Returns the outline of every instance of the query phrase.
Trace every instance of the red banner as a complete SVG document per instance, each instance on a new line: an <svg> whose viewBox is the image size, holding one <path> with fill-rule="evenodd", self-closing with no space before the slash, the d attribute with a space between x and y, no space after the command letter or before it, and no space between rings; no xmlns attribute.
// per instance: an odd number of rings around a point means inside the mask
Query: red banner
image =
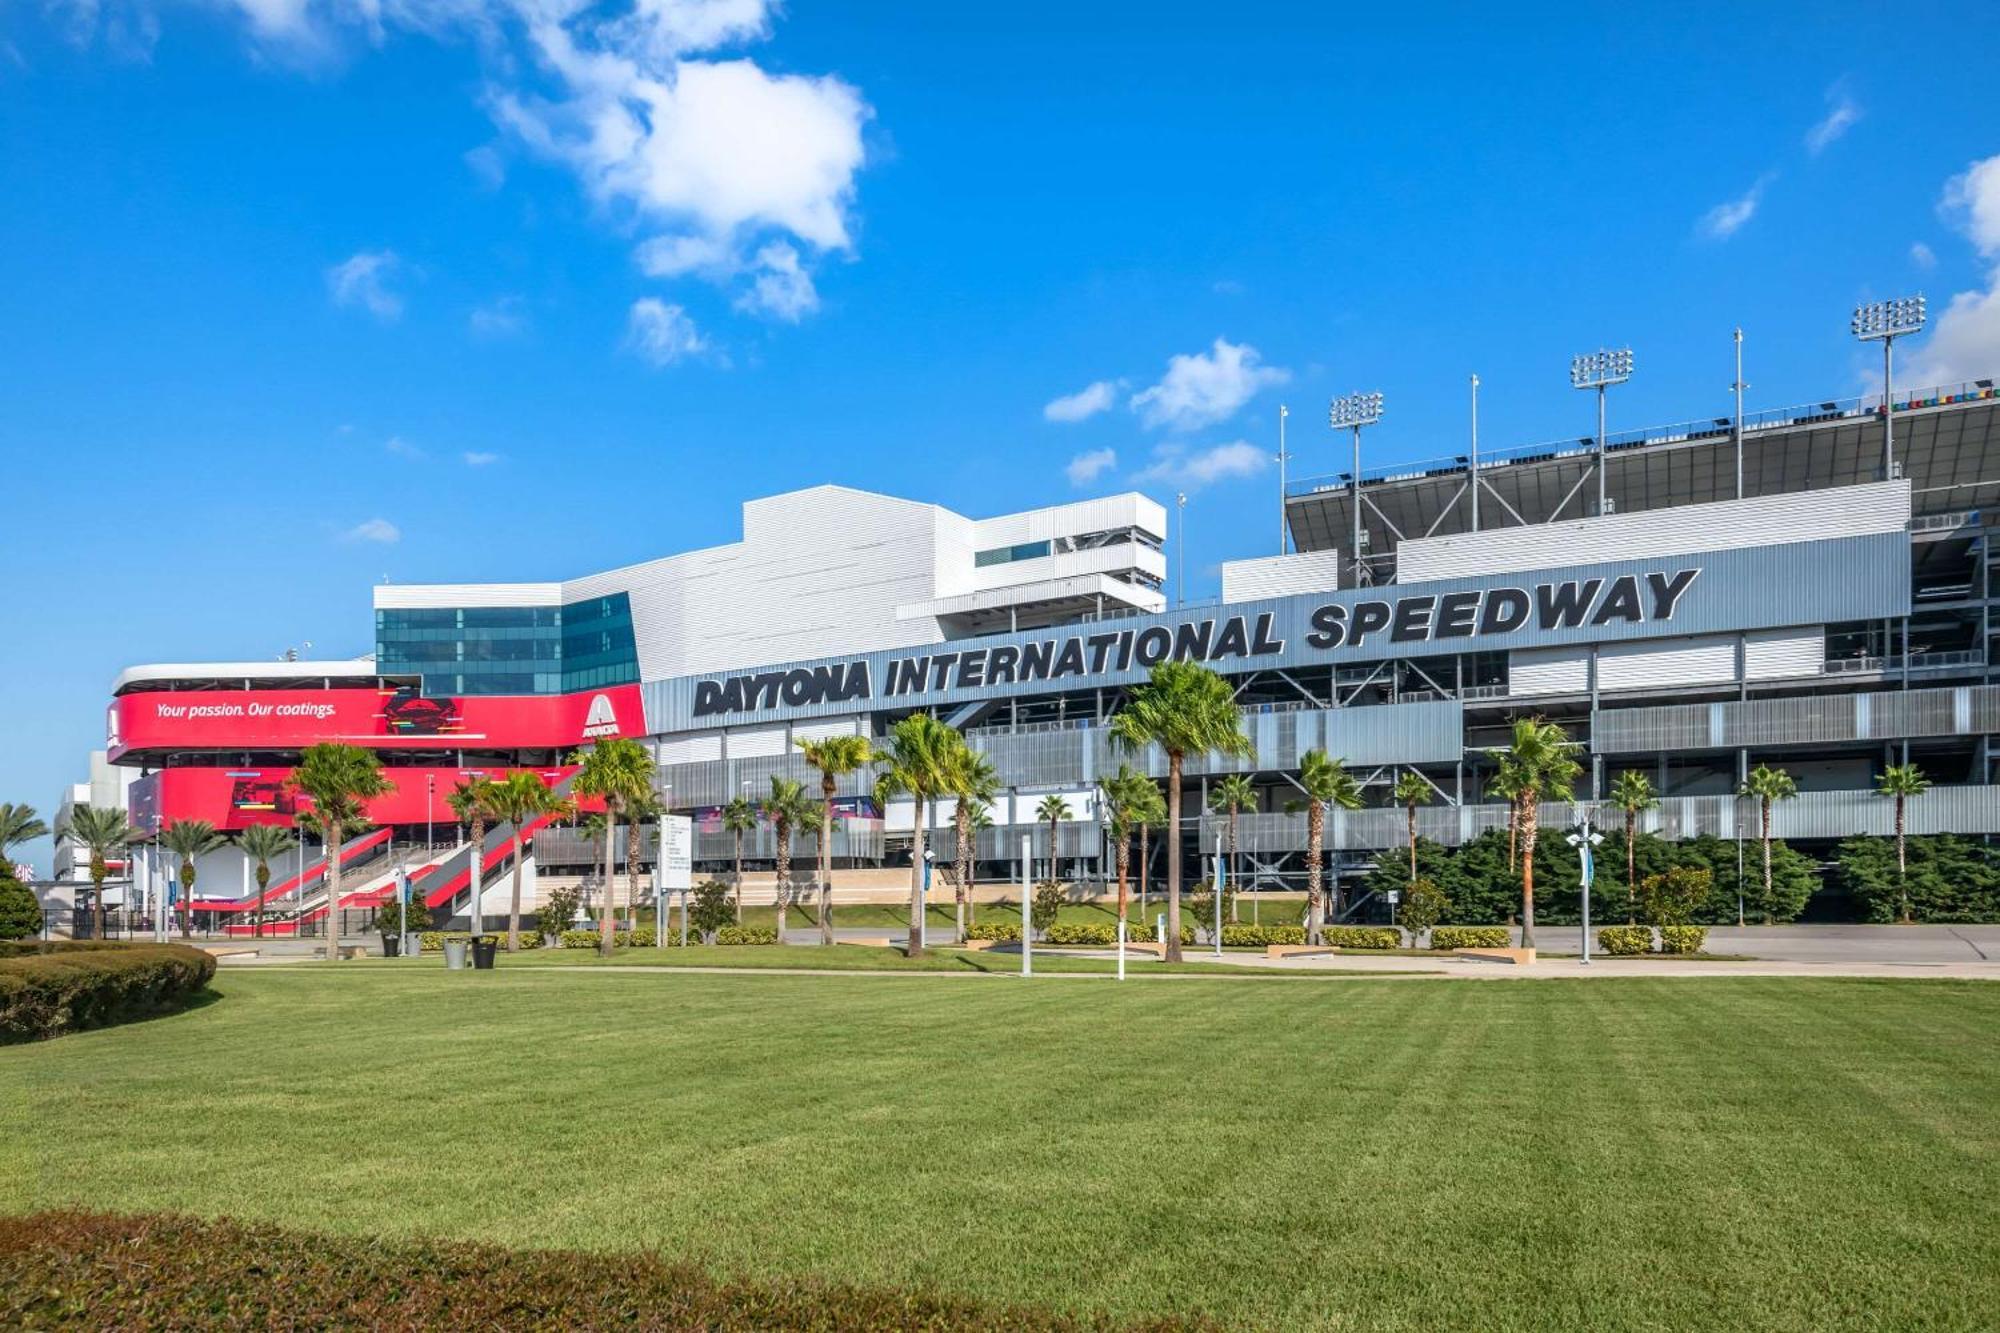
<svg viewBox="0 0 2000 1333"><path fill-rule="evenodd" d="M290 750L325 741L341 741L381 749L455 749L572 748L606 736L644 736L645 726L639 686L629 684L569 695L432 697L414 690L368 689L135 692L113 699L107 719L107 750L114 761L127 752L203 750Z"/></svg>
<svg viewBox="0 0 2000 1333"><path fill-rule="evenodd" d="M302 802L285 785L293 770L284 768L170 768L137 780L130 789L129 817L149 837L163 824L185 819L206 820L225 832L258 824L293 825L301 804L310 810L310 800ZM502 768L393 767L382 770L396 790L367 804L367 814L377 824L415 825L430 822L443 829L456 821L447 798L461 781L480 776L498 780L517 770L535 772L552 788L576 771L573 765L522 770ZM584 810L601 809L601 801L582 801Z"/></svg>

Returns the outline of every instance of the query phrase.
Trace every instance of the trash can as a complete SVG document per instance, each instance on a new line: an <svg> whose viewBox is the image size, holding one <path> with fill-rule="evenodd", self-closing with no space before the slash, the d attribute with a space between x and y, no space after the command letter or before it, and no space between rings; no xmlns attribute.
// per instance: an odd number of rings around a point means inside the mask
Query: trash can
<svg viewBox="0 0 2000 1333"><path fill-rule="evenodd" d="M449 938L444 941L444 952L447 969L460 970L466 966L467 956L467 940L460 938Z"/></svg>
<svg viewBox="0 0 2000 1333"><path fill-rule="evenodd" d="M494 968L499 940L497 936L483 935L472 939L473 963L476 970L490 970Z"/></svg>
<svg viewBox="0 0 2000 1333"><path fill-rule="evenodd" d="M385 958L397 958L400 953L400 936L385 933L382 937L383 947L383 954Z"/></svg>

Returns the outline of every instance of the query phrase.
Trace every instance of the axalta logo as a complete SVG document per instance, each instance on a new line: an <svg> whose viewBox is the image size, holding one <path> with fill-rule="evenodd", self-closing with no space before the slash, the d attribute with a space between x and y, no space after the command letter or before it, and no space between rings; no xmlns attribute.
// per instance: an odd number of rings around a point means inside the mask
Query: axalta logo
<svg viewBox="0 0 2000 1333"><path fill-rule="evenodd" d="M619 735L619 727L612 701L606 695L598 694L590 702L581 737L585 740Z"/></svg>

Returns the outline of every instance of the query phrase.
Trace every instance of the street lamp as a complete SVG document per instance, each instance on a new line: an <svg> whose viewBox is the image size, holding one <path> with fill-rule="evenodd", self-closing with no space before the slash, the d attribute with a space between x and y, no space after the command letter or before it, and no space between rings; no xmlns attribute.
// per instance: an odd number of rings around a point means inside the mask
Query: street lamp
<svg viewBox="0 0 2000 1333"><path fill-rule="evenodd" d="M1181 492L1176 495L1179 534L1176 542L1178 566L1177 579L1177 603L1185 607L1185 565L1187 541L1185 530L1185 510L1188 498L1185 492Z"/></svg>
<svg viewBox="0 0 2000 1333"><path fill-rule="evenodd" d="M1894 477L1892 424L1893 404L1892 381L1892 346L1896 338L1921 332L1926 322L1927 304L1923 295L1868 303L1856 307L1851 319L1851 333L1861 341L1880 341L1883 347L1884 383L1882 412L1884 429L1883 480Z"/></svg>
<svg viewBox="0 0 2000 1333"><path fill-rule="evenodd" d="M1601 517L1607 512L1606 391L1612 385L1625 383L1632 376L1633 354L1629 348L1599 350L1572 358L1571 379L1574 389L1596 389L1598 416L1597 442L1598 503L1597 514Z"/></svg>
<svg viewBox="0 0 2000 1333"><path fill-rule="evenodd" d="M1289 457L1286 447L1286 423L1289 413L1289 408L1281 403L1278 416L1279 449L1274 461L1278 462L1280 485L1280 532L1279 555L1283 556L1287 550L1286 474Z"/></svg>
<svg viewBox="0 0 2000 1333"><path fill-rule="evenodd" d="M1377 392L1355 393L1335 398L1330 403L1328 420L1331 430L1349 429L1352 433L1353 462L1352 477L1352 558L1354 573L1354 585L1358 587L1364 580L1365 567L1362 562L1361 475L1361 429L1380 422L1383 409L1383 393Z"/></svg>
<svg viewBox="0 0 2000 1333"><path fill-rule="evenodd" d="M1566 842L1577 848L1580 862L1581 880L1582 964L1588 965L1590 961L1590 891L1594 881L1594 850L1603 840L1601 835L1592 831L1589 819L1586 815L1575 831L1566 836Z"/></svg>

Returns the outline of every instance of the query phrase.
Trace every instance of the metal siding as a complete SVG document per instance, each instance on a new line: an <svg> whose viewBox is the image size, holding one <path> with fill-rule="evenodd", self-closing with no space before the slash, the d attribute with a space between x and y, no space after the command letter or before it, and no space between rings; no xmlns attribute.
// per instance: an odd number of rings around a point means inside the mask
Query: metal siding
<svg viewBox="0 0 2000 1333"><path fill-rule="evenodd" d="M1333 590L1340 586L1341 556L1338 550L1330 549L1254 559L1224 562L1221 568L1223 602L1228 603Z"/></svg>
<svg viewBox="0 0 2000 1333"><path fill-rule="evenodd" d="M1591 724L1592 746L1599 753L1647 753L1660 750L1731 749L1988 733L2000 719L2000 685L1844 694L1714 703L1597 710Z"/></svg>
<svg viewBox="0 0 2000 1333"><path fill-rule="evenodd" d="M1753 680L1815 677L1822 674L1825 656L1825 635L1823 625L1799 628L1752 632L1744 637L1746 676Z"/></svg>
<svg viewBox="0 0 2000 1333"><path fill-rule="evenodd" d="M1634 645L1622 644L1606 645L1598 651L1598 688L1608 691L1665 688L1681 685L1726 682L1735 679L1736 640L1732 637L1714 636Z"/></svg>
<svg viewBox="0 0 2000 1333"><path fill-rule="evenodd" d="M1589 647L1519 651L1509 654L1508 693L1510 697L1585 692L1589 687Z"/></svg>

